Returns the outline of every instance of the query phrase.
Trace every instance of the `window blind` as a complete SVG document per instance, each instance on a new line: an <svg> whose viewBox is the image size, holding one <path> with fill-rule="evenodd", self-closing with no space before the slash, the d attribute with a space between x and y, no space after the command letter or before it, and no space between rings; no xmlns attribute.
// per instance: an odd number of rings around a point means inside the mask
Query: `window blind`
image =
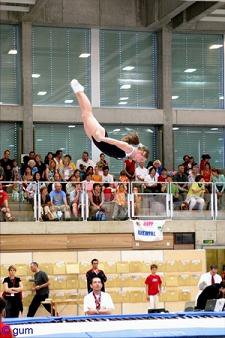
<svg viewBox="0 0 225 338"><path fill-rule="evenodd" d="M100 73L101 95L101 106L137 107L156 107L156 87L157 51L156 34L147 32L114 31L110 30L100 30Z"/></svg>
<svg viewBox="0 0 225 338"><path fill-rule="evenodd" d="M183 163L183 155L188 154L194 156L195 160L198 164L200 163L201 155L206 153L210 154L211 158L210 163L217 168L224 168L224 145L225 139L224 134L225 128L216 128L184 127L180 127L179 130L174 130L173 134L174 140L174 164L176 169L179 164Z"/></svg>
<svg viewBox="0 0 225 338"><path fill-rule="evenodd" d="M20 94L20 50L18 34L18 26L14 25L0 25L0 74L1 72L0 81L0 104L19 104L21 99Z"/></svg>
<svg viewBox="0 0 225 338"><path fill-rule="evenodd" d="M17 123L7 123L3 122L5 123L0 123L0 157L2 158L4 150L9 149L11 154L10 153L10 158L13 159L19 160L18 156L19 140L19 124Z"/></svg>
<svg viewBox="0 0 225 338"><path fill-rule="evenodd" d="M82 152L86 150L90 153L90 141L86 136L83 129L82 125L53 124L41 124L36 123L34 127L34 135L35 151L41 155L43 160L49 151L55 153L58 148L62 150L64 154L70 154L74 162L81 158Z"/></svg>
<svg viewBox="0 0 225 338"><path fill-rule="evenodd" d="M90 29L84 29L62 28L46 27L33 27L32 34L32 50L33 80L33 104L38 105L69 106L78 105L69 84L72 79L76 78L84 85L86 94L90 97ZM83 56L85 52L86 57Z"/></svg>
<svg viewBox="0 0 225 338"><path fill-rule="evenodd" d="M207 34L175 33L172 40L172 85L173 107L188 108L217 109L224 107L224 94L223 90L224 82L224 66L223 35L213 34Z"/></svg>

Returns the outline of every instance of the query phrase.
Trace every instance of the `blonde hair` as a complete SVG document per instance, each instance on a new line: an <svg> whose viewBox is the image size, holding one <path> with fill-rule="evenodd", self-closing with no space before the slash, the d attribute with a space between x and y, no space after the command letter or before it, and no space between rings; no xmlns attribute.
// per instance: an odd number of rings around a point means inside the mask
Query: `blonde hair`
<svg viewBox="0 0 225 338"><path fill-rule="evenodd" d="M143 155L147 160L149 155L149 150L146 146L142 145L141 144L138 148L139 151L140 149L143 153Z"/></svg>
<svg viewBox="0 0 225 338"><path fill-rule="evenodd" d="M129 132L128 134L124 136L121 140L129 144L136 145L138 145L140 142L138 134L135 132Z"/></svg>

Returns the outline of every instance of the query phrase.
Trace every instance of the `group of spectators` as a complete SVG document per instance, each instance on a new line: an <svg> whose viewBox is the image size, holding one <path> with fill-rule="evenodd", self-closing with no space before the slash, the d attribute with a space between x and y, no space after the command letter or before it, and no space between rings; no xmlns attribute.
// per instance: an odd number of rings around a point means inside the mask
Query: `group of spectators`
<svg viewBox="0 0 225 338"><path fill-rule="evenodd" d="M106 219L106 202L113 202L114 206L112 213L112 219L126 219L128 214L127 199L129 182L133 182L132 189L134 200L135 214L139 214L141 199L139 193L172 193L174 209L197 209L202 210L209 205L209 199L204 197L212 192L212 187L211 183L215 183L215 188L218 200L218 207L222 208L224 201L225 177L219 169L211 168L209 154L203 154L199 166L191 155L184 155L183 162L178 167L177 171L168 171L162 164L160 160L151 161L147 164L143 161L137 165L134 160L128 158L125 161L116 183L114 181L114 176L110 173L108 164L102 152L97 163L90 159L88 152L84 151L81 158L75 164L69 154L63 155L62 150L57 150L55 154L50 151L42 162L41 156L33 151L23 158L23 163L20 168L15 159L10 159L10 151L6 149L0 162L0 181L6 181L5 190L11 191L13 200L22 202L26 199L33 204L38 182L40 191L41 209L40 220L59 220L63 218L67 221L72 216L79 219L81 215L81 207L85 197L81 182L85 182L86 190L89 201L89 217L93 219L102 220ZM5 189L0 188L0 207L2 212L7 220L13 220L7 200L7 193L1 194Z"/></svg>

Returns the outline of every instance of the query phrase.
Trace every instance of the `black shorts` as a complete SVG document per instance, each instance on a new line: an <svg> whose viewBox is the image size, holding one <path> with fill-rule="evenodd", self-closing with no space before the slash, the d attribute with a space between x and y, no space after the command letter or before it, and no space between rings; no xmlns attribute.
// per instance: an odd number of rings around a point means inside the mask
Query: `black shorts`
<svg viewBox="0 0 225 338"><path fill-rule="evenodd" d="M118 147L114 145L109 144L103 141L100 142L96 141L92 136L92 139L97 148L106 155L110 157L112 157L118 159L122 159L126 157L126 153ZM108 137L108 135L106 131L105 132L105 137Z"/></svg>

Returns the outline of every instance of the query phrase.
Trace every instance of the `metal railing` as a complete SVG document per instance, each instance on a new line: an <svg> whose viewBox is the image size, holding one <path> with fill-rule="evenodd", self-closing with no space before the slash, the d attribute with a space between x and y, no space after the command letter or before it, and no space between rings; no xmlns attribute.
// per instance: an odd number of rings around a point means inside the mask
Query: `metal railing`
<svg viewBox="0 0 225 338"><path fill-rule="evenodd" d="M225 188L223 192L223 183L202 183L202 192L194 194L192 190L192 183L186 182L133 182L129 183L119 182L108 183L96 182L38 182L6 181L2 183L9 196L9 204L12 215L19 221L29 221L66 220L70 221L79 220L121 220L138 218L143 219L202 219L225 220ZM57 183L61 183L59 191L64 191L63 196L66 196L66 207L62 208L58 204L57 198L53 198ZM44 203L41 195L42 187L46 188L44 192L51 196L52 203L46 204L48 212L52 215L49 220L44 213ZM0 215L2 221L4 218L4 214ZM216 188L220 185L220 191ZM96 185L99 186L96 191Z"/></svg>

